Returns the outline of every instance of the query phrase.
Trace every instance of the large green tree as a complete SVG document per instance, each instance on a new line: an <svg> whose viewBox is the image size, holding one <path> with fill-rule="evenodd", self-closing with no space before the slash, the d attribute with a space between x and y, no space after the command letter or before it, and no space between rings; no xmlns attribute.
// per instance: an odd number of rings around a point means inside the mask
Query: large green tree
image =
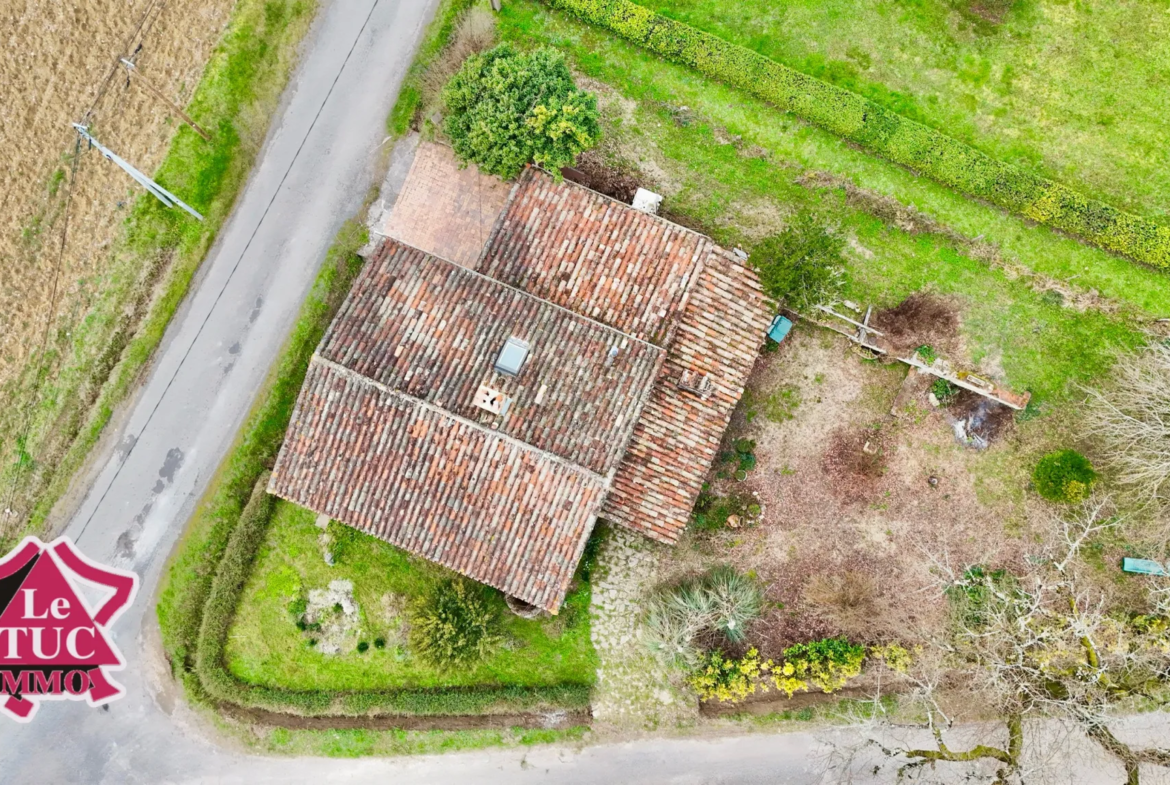
<svg viewBox="0 0 1170 785"><path fill-rule="evenodd" d="M800 313L807 314L818 305L830 305L841 296L844 283L843 258L844 240L830 233L813 216L802 214L794 219L781 233L766 238L759 242L752 251L750 261L757 268L764 291L771 297Z"/></svg>
<svg viewBox="0 0 1170 785"><path fill-rule="evenodd" d="M570 165L578 153L594 145L600 136L596 99L593 95L577 88L562 53L548 47L542 47L527 53L518 52L505 43L486 52L470 56L444 89L442 95L446 113L443 129L461 160L474 162L484 171L506 178L514 177L530 161L556 172L563 166Z"/></svg>

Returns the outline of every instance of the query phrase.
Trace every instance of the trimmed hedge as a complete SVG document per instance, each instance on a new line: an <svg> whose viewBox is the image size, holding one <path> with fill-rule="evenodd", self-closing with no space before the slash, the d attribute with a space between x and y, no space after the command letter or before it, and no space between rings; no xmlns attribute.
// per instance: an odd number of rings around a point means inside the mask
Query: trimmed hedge
<svg viewBox="0 0 1170 785"><path fill-rule="evenodd" d="M203 691L211 700L245 708L313 716L440 715L480 714L589 707L590 685L563 684L540 687L484 687L435 690L398 690L362 692L298 691L252 685L238 679L226 669L224 654L228 634L257 553L265 538L273 506L273 498L265 492L270 473L265 471L259 478L223 553L205 605L195 656L195 671Z"/></svg>
<svg viewBox="0 0 1170 785"><path fill-rule="evenodd" d="M948 186L1045 225L1067 232L1106 250L1162 270L1170 269L1170 229L1085 196L1067 187L999 161L933 129L903 117L859 95L794 70L753 51L655 13L628 0L543 0L547 5L608 30L671 61L682 64L754 96Z"/></svg>

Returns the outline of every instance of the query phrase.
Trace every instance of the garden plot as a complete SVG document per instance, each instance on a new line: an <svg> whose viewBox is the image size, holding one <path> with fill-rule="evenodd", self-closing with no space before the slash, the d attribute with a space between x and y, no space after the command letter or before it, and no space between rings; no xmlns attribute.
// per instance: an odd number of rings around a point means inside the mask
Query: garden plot
<svg viewBox="0 0 1170 785"><path fill-rule="evenodd" d="M485 656L452 669L437 668L420 659L410 641L410 608L453 574L448 571L341 524L330 523L323 537L312 512L283 501L278 502L229 635L226 658L230 672L247 683L296 690L376 690L471 686L537 686L593 683L596 659L590 637L588 579L579 580L558 616L524 620L507 611L500 592L487 589L489 609L500 622L499 639Z"/></svg>
<svg viewBox="0 0 1170 785"><path fill-rule="evenodd" d="M990 492L981 480L989 463L1015 463L1018 444L1010 416L993 415L997 427L986 450L973 449L955 437L955 422L966 422L979 402L957 396L935 408L930 399L934 378L897 364L882 364L862 355L848 340L818 328L799 326L774 352L763 354L725 440L724 461L713 470L705 503L716 515L700 515L692 535L694 554L685 561L725 559L762 580L770 606L753 628L762 655L772 657L794 643L838 636L873 645L895 639L912 644L918 633L942 623L946 603L938 590L932 554L946 554L955 565L1012 563L1020 549L1019 533L1004 526L1018 515L1013 497Z"/></svg>

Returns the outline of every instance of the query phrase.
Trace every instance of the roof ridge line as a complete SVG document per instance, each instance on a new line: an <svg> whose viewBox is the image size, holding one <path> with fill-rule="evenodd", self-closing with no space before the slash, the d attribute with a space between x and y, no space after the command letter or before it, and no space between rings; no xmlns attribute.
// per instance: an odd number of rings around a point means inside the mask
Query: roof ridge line
<svg viewBox="0 0 1170 785"><path fill-rule="evenodd" d="M383 236L382 244L393 243L403 248L412 250L447 264L459 270L503 288L515 292L528 299L533 300L591 324L596 325L623 338L642 344L658 351L665 352L667 348L622 331L622 330L526 291L519 287L514 286L474 269L416 247L393 237Z"/></svg>
<svg viewBox="0 0 1170 785"><path fill-rule="evenodd" d="M597 480L606 493L602 497L607 496L610 488L610 479L576 463L543 449L537 447L500 431L486 427L482 424L456 414L437 405L395 389L362 374L346 366L324 357L315 351L311 359L311 363L317 363L333 370L348 379L353 379L398 399L407 401L422 408L481 431L488 435L497 437L510 445L539 455L589 478Z"/></svg>

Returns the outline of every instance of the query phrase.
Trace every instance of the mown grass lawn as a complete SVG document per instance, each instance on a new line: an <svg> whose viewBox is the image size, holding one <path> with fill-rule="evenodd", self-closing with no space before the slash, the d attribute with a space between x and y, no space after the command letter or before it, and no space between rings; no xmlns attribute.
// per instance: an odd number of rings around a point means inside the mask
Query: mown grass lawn
<svg viewBox="0 0 1170 785"><path fill-rule="evenodd" d="M1021 165L1137 214L1170 217L1170 180L1163 174L1170 160L1167 144L1165 94L1170 82L1170 14L1165 3L1146 0L1021 0L993 3L970 0L797 0L781 3L721 2L717 0L639 0L640 4L870 98L898 112L942 130L1002 160ZM1012 7L997 24L987 10L997 5Z"/></svg>
<svg viewBox="0 0 1170 785"><path fill-rule="evenodd" d="M1076 385L1102 377L1118 351L1141 342L1136 325L1146 307L1170 307L1170 287L1165 276L1110 256L958 196L840 142L819 131L682 68L671 65L612 36L548 10L532 0L517 0L506 5L501 25L503 36L524 47L547 42L565 50L584 74L608 84L618 95L605 101L603 154L615 165L649 172L666 186L671 216L696 225L724 244L750 246L763 234L778 230L792 213L809 209L852 240L848 263L849 295L858 301L886 307L921 289L954 296L962 303L962 331L972 360L1000 370L1011 387L1031 390L1040 405L1056 404L1077 391ZM1011 247L1010 237L1025 237L1036 253L1018 261L1053 275L1054 264L1027 263L1061 258L1068 269L1088 268L1058 277L1083 286L1086 279L1108 283L1121 315L1094 309L1080 311L964 253L954 241L939 234L912 234L848 204L839 188L809 188L795 182L802 174L818 170L836 171L868 185L887 184L896 195L930 192L933 203L1000 227L1002 245Z"/></svg>
<svg viewBox="0 0 1170 785"><path fill-rule="evenodd" d="M302 690L372 690L487 685L541 686L566 683L593 684L597 660L590 639L588 583L582 579L557 617L526 621L508 612L501 594L492 590L492 600L504 623L505 643L491 656L467 670L439 671L411 656L409 646L370 647L364 653L352 648L336 654L323 654L308 642L314 633L299 630L290 606L297 598L338 579L352 580L360 619L360 637L370 643L380 636L389 637L381 607L384 594L413 599L424 595L433 583L453 575L450 571L348 527L333 522L329 526L335 565L329 566L324 559L314 512L283 501L277 504L266 538L242 597L226 651L228 669L243 682Z"/></svg>
<svg viewBox="0 0 1170 785"><path fill-rule="evenodd" d="M622 95L637 102L641 114L652 108L676 110L658 113L660 117L691 118L697 132L717 126L725 137L741 139L741 144L718 153L723 158L737 155L737 147L757 147L766 152L773 165L760 160L754 186L766 184L758 172L769 171L767 187L753 189L759 197L782 203L799 202L802 188L793 182L802 172L821 171L848 178L860 187L916 207L957 232L996 244L1010 260L1029 270L1090 289L1154 316L1170 315L1170 288L1166 275L1115 256L976 201L850 145L830 133L804 123L734 89L713 83L687 68L673 65L612 35L551 10L535 0L515 0L506 5L499 20L503 37L526 47L546 42L565 51L581 72L615 87ZM728 212L729 189L740 186L722 179L720 194L702 197L709 207ZM693 152L683 147L676 158L702 176L700 157L712 157L709 150ZM707 226L724 241L739 240L730 220L725 230ZM686 144L702 144L703 139L688 136ZM709 149L717 141L710 135L706 145Z"/></svg>

